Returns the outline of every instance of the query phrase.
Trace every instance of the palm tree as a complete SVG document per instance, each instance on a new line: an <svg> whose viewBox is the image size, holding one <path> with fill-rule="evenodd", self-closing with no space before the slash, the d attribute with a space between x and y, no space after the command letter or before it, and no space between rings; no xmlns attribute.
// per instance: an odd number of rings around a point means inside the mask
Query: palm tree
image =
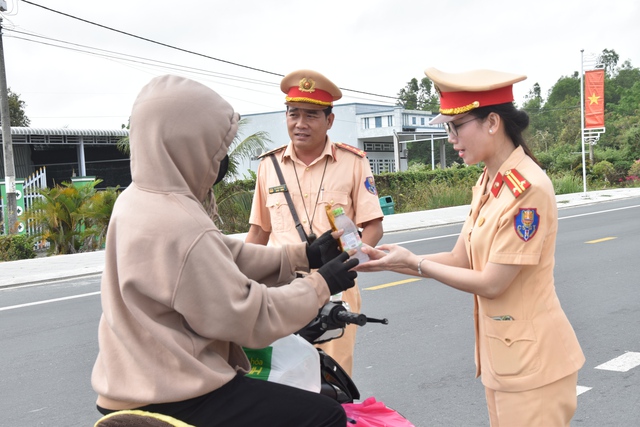
<svg viewBox="0 0 640 427"><path fill-rule="evenodd" d="M242 127L246 125L249 119L240 119L237 133L229 149L229 169L223 182L215 186L210 194L216 199L217 212L213 211L210 199L205 201L204 205L211 218L215 220L224 233L236 233L249 231L249 218L253 196L253 191L247 189L241 185L234 185L233 181L238 179L240 163L244 160L250 160L256 152L264 151L267 146L272 142L267 132L259 131L242 139Z"/></svg>
<svg viewBox="0 0 640 427"><path fill-rule="evenodd" d="M238 131L229 149L229 169L225 181L229 182L233 178L237 179L239 173L238 169L242 160L250 160L256 152L264 150L272 142L267 132L259 131L241 140L242 128L248 124L248 118L242 118L238 124Z"/></svg>

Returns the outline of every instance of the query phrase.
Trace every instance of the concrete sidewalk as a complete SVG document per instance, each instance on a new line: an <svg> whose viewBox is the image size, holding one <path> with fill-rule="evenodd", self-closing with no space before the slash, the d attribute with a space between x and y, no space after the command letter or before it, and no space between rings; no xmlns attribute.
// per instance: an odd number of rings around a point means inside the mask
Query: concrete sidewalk
<svg viewBox="0 0 640 427"><path fill-rule="evenodd" d="M84 253L43 257L27 260L0 262L0 287L8 287L62 279L100 274L104 267L104 251L97 251ZM469 205L454 207L384 216L383 224L384 232L388 233L463 223L469 213ZM568 194L557 196L558 209L635 197L640 197L640 188L627 188ZM244 240L245 233L234 236Z"/></svg>

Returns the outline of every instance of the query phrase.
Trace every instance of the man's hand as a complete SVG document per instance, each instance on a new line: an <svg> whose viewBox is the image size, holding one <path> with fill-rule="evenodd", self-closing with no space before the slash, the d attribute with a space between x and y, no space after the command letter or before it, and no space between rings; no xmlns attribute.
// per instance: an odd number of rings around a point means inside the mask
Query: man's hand
<svg viewBox="0 0 640 427"><path fill-rule="evenodd" d="M349 254L343 251L339 256L333 259L326 264L319 268L318 272L326 281L332 296L344 291L354 286L357 273L351 269L358 265L359 261L357 258L353 258L349 259Z"/></svg>
<svg viewBox="0 0 640 427"><path fill-rule="evenodd" d="M319 268L342 253L339 246L339 241L337 240L342 233L340 232L336 232L332 233L330 229L324 233L306 248L307 257L308 259L310 268L315 269Z"/></svg>

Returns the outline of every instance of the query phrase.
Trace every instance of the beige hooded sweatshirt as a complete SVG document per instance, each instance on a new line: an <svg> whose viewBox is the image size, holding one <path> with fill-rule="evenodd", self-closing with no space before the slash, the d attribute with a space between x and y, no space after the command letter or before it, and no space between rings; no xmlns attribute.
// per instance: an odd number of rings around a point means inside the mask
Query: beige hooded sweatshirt
<svg viewBox="0 0 640 427"><path fill-rule="evenodd" d="M107 237L105 266L101 286L103 314L99 326L99 352L92 374L92 385L98 396L97 405L112 410L134 408L149 404L181 401L203 395L224 385L238 373L246 373L250 365L241 347L260 348L299 329L309 322L329 297L329 290L323 278L317 273L294 280L296 270L309 270L304 243L279 248L248 244L220 232L200 205L218 174L219 166L236 134L239 117L225 100L204 85L177 76L162 76L154 79L142 89L134 104L130 124L131 167L133 182L117 199L110 222Z"/></svg>

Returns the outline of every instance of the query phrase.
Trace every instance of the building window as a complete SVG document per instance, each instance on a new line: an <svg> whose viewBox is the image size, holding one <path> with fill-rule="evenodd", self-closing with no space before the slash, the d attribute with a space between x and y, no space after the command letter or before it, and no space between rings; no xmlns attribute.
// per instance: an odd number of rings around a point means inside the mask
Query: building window
<svg viewBox="0 0 640 427"><path fill-rule="evenodd" d="M382 126L382 118L381 116L377 116L376 118L375 116L375 127L377 128L381 128Z"/></svg>
<svg viewBox="0 0 640 427"><path fill-rule="evenodd" d="M425 126L423 125L425 125L425 118L423 117L421 117L421 125Z"/></svg>
<svg viewBox="0 0 640 427"><path fill-rule="evenodd" d="M388 127L393 127L393 116L387 116L387 123Z"/></svg>
<svg viewBox="0 0 640 427"><path fill-rule="evenodd" d="M364 151L369 152L393 152L393 143L379 143L365 142L364 145Z"/></svg>
<svg viewBox="0 0 640 427"><path fill-rule="evenodd" d="M373 174L377 175L388 172L395 172L395 162L391 159L369 159L370 166Z"/></svg>
<svg viewBox="0 0 640 427"><path fill-rule="evenodd" d="M412 117L412 124L415 125L416 125L417 121L416 122L416 117Z"/></svg>
<svg viewBox="0 0 640 427"><path fill-rule="evenodd" d="M365 129L369 129L370 125L369 127L369 118L364 118L363 121L363 128Z"/></svg>

